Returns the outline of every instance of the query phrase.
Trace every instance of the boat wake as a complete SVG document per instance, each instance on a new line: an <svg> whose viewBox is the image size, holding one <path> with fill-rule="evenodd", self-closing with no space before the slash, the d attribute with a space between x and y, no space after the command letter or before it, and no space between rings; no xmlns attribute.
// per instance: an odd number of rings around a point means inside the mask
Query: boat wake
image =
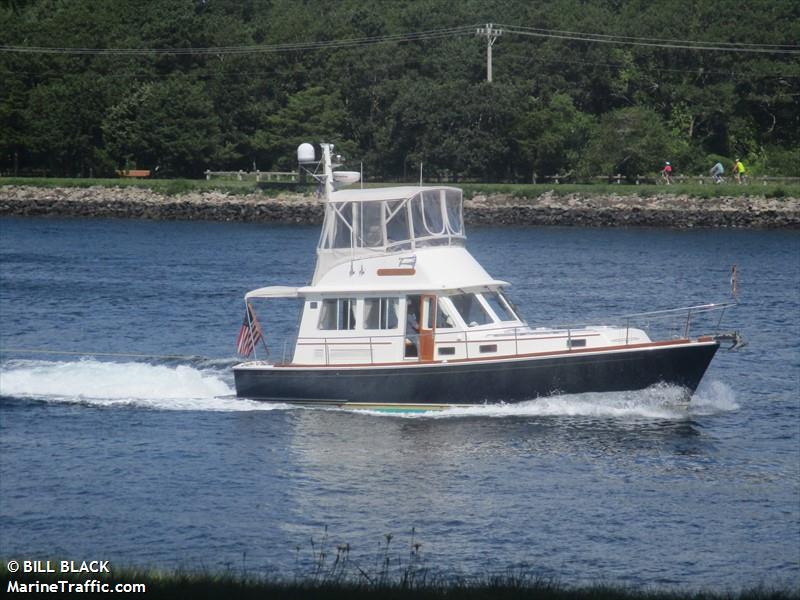
<svg viewBox="0 0 800 600"><path fill-rule="evenodd" d="M227 365L201 364L154 364L138 362L105 362L89 358L78 361L60 362L33 360L9 360L0 365L0 396L107 407L131 406L158 410L217 411L257 411L284 410L298 407L254 401L235 397ZM688 403L684 388L660 384L641 391L550 396L512 404L498 403L431 411L387 412L367 410L358 413L405 418L514 417L537 417L560 416L630 419L683 419L731 411L739 408L731 388L719 381L712 381L703 385ZM309 408L305 410L344 410Z"/></svg>
<svg viewBox="0 0 800 600"><path fill-rule="evenodd" d="M78 361L58 362L34 360L13 360L4 362L0 368L0 396L55 402L77 403L102 407L129 406L168 410L249 411L256 410L271 410L282 407L236 398L232 385L225 379L230 377L228 369L217 365L155 364L136 362L105 362L89 358Z"/></svg>
<svg viewBox="0 0 800 600"><path fill-rule="evenodd" d="M544 397L517 403L496 403L424 412L390 413L405 418L435 418L482 417L491 418L514 417L581 417L623 419L669 420L688 419L698 416L709 415L736 410L740 406L735 402L733 390L722 382L714 381L705 385L689 400L686 390L681 387L662 384L652 386L644 390L619 392L590 393ZM378 411L364 411L373 414L388 414Z"/></svg>

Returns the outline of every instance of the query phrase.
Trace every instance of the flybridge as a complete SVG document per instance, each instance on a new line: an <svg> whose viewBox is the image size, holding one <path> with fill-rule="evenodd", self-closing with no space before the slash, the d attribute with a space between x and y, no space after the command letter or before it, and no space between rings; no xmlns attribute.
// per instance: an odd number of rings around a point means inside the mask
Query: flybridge
<svg viewBox="0 0 800 600"><path fill-rule="evenodd" d="M343 262L434 247L465 247L462 191L458 188L442 186L408 186L347 190L337 189L361 180L359 172L333 170L343 163L342 156L333 154L333 144L321 144L323 158L317 163L314 147L310 144L301 144L297 152L300 166L320 183L325 191L325 216L317 249L318 259L314 280L315 284L334 266Z"/></svg>
<svg viewBox="0 0 800 600"><path fill-rule="evenodd" d="M429 246L463 245L465 237L463 223L462 192L459 188L411 186L337 191L337 188L361 181L361 174L353 171L334 171L343 161L342 156L333 154L333 144L321 144L323 158L317 163L314 147L305 142L298 147L297 153L299 165L324 187L327 206L318 250L369 249L373 252L409 250Z"/></svg>
<svg viewBox="0 0 800 600"><path fill-rule="evenodd" d="M395 187L391 188L334 192L328 201L322 233L318 248L322 250L350 248L355 249L367 249L372 252L410 250L422 247L464 245L465 236L463 226L461 189L445 187Z"/></svg>

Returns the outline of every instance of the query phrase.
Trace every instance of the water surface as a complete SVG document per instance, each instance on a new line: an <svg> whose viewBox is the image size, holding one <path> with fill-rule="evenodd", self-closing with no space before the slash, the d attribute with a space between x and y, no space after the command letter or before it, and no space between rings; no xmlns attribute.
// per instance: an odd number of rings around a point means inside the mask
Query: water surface
<svg viewBox="0 0 800 600"><path fill-rule="evenodd" d="M313 271L315 227L200 223L2 219L0 235L0 555L12 558L105 559L121 564L245 569L253 573L304 573L314 561L311 550L350 543L352 562L373 573L387 552L397 570L409 565L411 542L421 543L419 564L444 574L488 574L516 568L569 583L601 582L705 588L800 585L800 235L794 232L482 228L468 230L468 247L493 276L515 283L509 293L531 325L594 321L613 315L730 299L730 265L739 265L740 307L724 316L728 326L742 331L750 345L738 353L719 352L695 397L686 407L678 390L662 386L640 392L555 397L511 406L484 406L425 414L392 415L272 406L235 398L230 370L246 290L266 285L303 285ZM296 323L295 305L282 301L258 307L274 354ZM70 354L40 354L21 350L51 350Z"/></svg>

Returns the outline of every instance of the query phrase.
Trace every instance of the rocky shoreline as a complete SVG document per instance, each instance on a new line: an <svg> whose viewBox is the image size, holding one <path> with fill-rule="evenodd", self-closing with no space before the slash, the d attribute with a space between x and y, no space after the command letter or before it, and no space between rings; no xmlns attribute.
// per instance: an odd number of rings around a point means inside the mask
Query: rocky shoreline
<svg viewBox="0 0 800 600"><path fill-rule="evenodd" d="M636 226L686 228L731 228L800 229L800 198L769 198L757 196L703 198L662 193L645 196L630 194L559 194L547 192L531 199L502 194L477 195L463 204L467 224L605 227ZM0 186L0 216L34 216L80 218L109 218L171 220L199 220L317 224L322 222L323 207L316 198L295 194L283 194L277 197L268 197L261 194L235 195L219 192L194 192L172 196L142 188L68 187Z"/></svg>

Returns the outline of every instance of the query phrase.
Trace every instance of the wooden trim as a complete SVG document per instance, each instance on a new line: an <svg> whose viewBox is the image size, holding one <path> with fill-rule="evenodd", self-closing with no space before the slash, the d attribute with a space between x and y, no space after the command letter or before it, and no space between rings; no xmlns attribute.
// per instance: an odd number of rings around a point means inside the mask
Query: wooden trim
<svg viewBox="0 0 800 600"><path fill-rule="evenodd" d="M416 272L415 268L382 268L377 270L377 276L413 276Z"/></svg>

